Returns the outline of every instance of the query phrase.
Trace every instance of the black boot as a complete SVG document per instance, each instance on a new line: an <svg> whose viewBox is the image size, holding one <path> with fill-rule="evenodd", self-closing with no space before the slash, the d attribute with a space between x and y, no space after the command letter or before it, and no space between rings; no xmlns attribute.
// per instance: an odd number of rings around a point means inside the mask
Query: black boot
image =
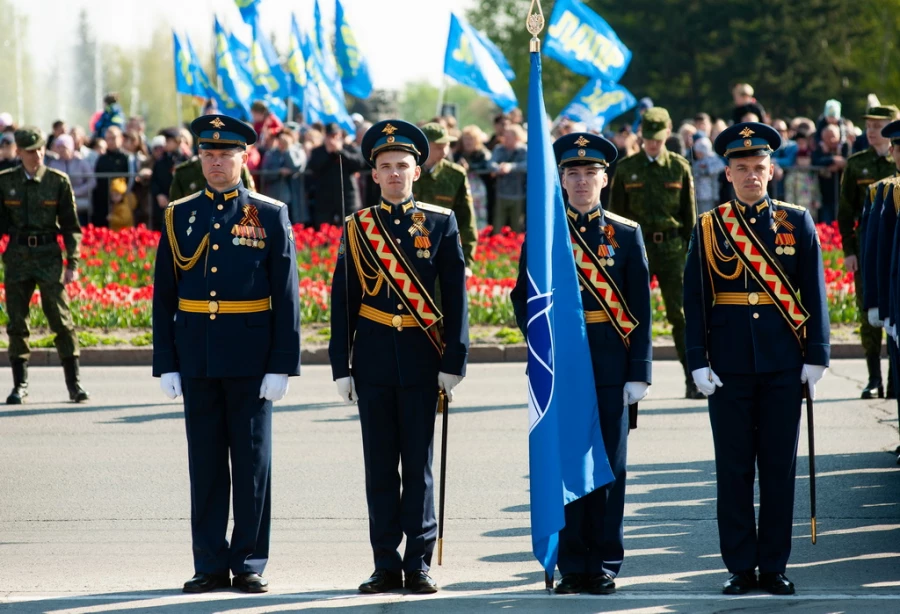
<svg viewBox="0 0 900 614"><path fill-rule="evenodd" d="M22 404L28 395L27 370L28 364L26 360L16 359L11 362L11 366L13 375L14 388L6 399L6 404L13 405Z"/></svg>
<svg viewBox="0 0 900 614"><path fill-rule="evenodd" d="M89 394L80 386L79 377L79 362L77 357L70 357L62 360L66 384L69 392L70 400L74 402L83 402L89 399Z"/></svg>
<svg viewBox="0 0 900 614"><path fill-rule="evenodd" d="M868 382L861 394L861 399L868 399L877 398L884 398L884 390L880 368L880 355L867 355L866 361L868 372Z"/></svg>

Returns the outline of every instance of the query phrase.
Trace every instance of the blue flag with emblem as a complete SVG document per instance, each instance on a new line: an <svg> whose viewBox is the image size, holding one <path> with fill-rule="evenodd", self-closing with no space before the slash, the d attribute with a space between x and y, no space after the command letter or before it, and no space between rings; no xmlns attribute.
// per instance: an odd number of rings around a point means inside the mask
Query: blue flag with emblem
<svg viewBox="0 0 900 614"><path fill-rule="evenodd" d="M607 124L620 115L633 108L638 102L628 89L620 85L597 79L588 82L573 99L560 115L586 124L588 129L599 133Z"/></svg>
<svg viewBox="0 0 900 614"><path fill-rule="evenodd" d="M625 72L632 57L631 51L625 46L605 20L578 0L558 0L551 15L545 45L546 55L555 59L574 72L587 76L617 83Z"/></svg>
<svg viewBox="0 0 900 614"><path fill-rule="evenodd" d="M491 99L504 111L509 111L518 105L516 97L508 80L490 52L481 41L481 35L464 20L452 12L444 65L444 74L461 84L472 88Z"/></svg>
<svg viewBox="0 0 900 614"><path fill-rule="evenodd" d="M583 308L558 173L546 125L546 115L542 91L540 52L532 52L528 102L527 207L528 230L526 236L528 290L527 307L530 503L533 553L549 575L555 570L558 552L558 533L565 525L564 506L613 480L600 429L598 406Z"/></svg>
<svg viewBox="0 0 900 614"><path fill-rule="evenodd" d="M301 38L300 43L302 53L306 62L306 71L308 84L304 93L306 98L305 105L307 123L337 123L349 134L355 134L355 125L346 108L342 91L338 93L339 81L328 78L322 65L321 54L316 51L314 44L303 31L297 31Z"/></svg>
<svg viewBox="0 0 900 614"><path fill-rule="evenodd" d="M209 94L207 89L208 81L201 67L195 63L195 59L192 55L189 43L183 43L178 34L173 31L174 51L174 68L176 93L198 97L207 97Z"/></svg>
<svg viewBox="0 0 900 614"><path fill-rule="evenodd" d="M236 62L229 41L229 36L216 17L214 23L215 59L216 73L221 82L220 96L224 106L219 110L224 114L246 120L250 115L250 107L254 94L252 79L243 64Z"/></svg>
<svg viewBox="0 0 900 614"><path fill-rule="evenodd" d="M297 23L296 16L292 14L291 19L291 29L289 39L289 53L286 64L286 74L288 85L289 97L294 100L295 104L302 109L304 108L305 91L307 87L308 81L305 58L301 42L302 38L301 31Z"/></svg>
<svg viewBox="0 0 900 614"><path fill-rule="evenodd" d="M281 66L276 52L270 41L266 38L259 24L258 15L251 24L252 37L248 67L254 87L254 97L266 101L271 112L275 113L282 121L286 119L287 109L283 99L288 95L287 78Z"/></svg>
<svg viewBox="0 0 900 614"><path fill-rule="evenodd" d="M370 97L373 89L367 61L363 56L351 27L346 18L342 4L340 0L336 0L335 25L336 30L335 43L335 55L344 91L357 98L365 99Z"/></svg>
<svg viewBox="0 0 900 614"><path fill-rule="evenodd" d="M238 8L244 21L249 24L258 17L259 3L260 5L261 0L234 0L236 5Z"/></svg>

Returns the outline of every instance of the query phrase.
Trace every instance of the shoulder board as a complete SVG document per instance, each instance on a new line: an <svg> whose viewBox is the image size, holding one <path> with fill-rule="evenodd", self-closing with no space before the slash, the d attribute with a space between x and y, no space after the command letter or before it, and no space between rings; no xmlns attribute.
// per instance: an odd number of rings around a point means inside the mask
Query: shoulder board
<svg viewBox="0 0 900 614"><path fill-rule="evenodd" d="M10 174L15 171L19 169L22 165L17 165L4 170L0 171L0 176Z"/></svg>
<svg viewBox="0 0 900 614"><path fill-rule="evenodd" d="M176 170L188 167L193 165L199 160L198 156L194 156L188 160L178 164L175 167Z"/></svg>
<svg viewBox="0 0 900 614"><path fill-rule="evenodd" d="M687 158L676 152L669 151L669 155L674 159L678 161L687 166L690 166L690 163Z"/></svg>
<svg viewBox="0 0 900 614"><path fill-rule="evenodd" d="M452 213L452 209L447 208L427 203L417 201L416 204L417 207L423 210L432 212L444 215L449 215Z"/></svg>
<svg viewBox="0 0 900 614"><path fill-rule="evenodd" d="M286 205L282 202L259 193L252 191L248 191L250 198L261 201L266 203L271 204L277 207L282 207Z"/></svg>
<svg viewBox="0 0 900 614"><path fill-rule="evenodd" d="M458 172L459 173L464 175L467 174L466 170L460 165L452 161L445 158L446 163L448 168Z"/></svg>
<svg viewBox="0 0 900 614"><path fill-rule="evenodd" d="M789 203L772 199L772 203L777 206L801 211L806 211L805 207L791 203Z"/></svg>
<svg viewBox="0 0 900 614"><path fill-rule="evenodd" d="M614 213L607 211L603 211L607 219L620 223L624 225L636 228L639 224L637 222Z"/></svg>
<svg viewBox="0 0 900 614"><path fill-rule="evenodd" d="M866 149L852 154L847 158L849 159L847 160L856 159L869 153L871 149Z"/></svg>
<svg viewBox="0 0 900 614"><path fill-rule="evenodd" d="M170 203L169 206L174 206L187 201L191 200L196 197L203 193L204 190L200 190L189 195L177 200Z"/></svg>
<svg viewBox="0 0 900 614"><path fill-rule="evenodd" d="M63 172L48 166L46 170L46 173L51 173L56 175L61 178L65 178L68 182L69 178L67 174Z"/></svg>

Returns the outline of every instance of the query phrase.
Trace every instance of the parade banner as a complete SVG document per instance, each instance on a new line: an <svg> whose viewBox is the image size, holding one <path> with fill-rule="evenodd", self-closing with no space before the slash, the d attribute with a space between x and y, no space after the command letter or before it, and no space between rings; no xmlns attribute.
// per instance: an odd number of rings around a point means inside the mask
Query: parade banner
<svg viewBox="0 0 900 614"><path fill-rule="evenodd" d="M176 93L203 98L210 96L210 84L202 68L197 62L193 54L189 39L184 44L177 33L173 31L174 51L174 68Z"/></svg>
<svg viewBox="0 0 900 614"><path fill-rule="evenodd" d="M219 94L225 106L219 110L224 114L247 120L250 116L250 107L254 93L254 88L251 77L242 64L236 62L229 41L229 36L216 17L214 23L215 57L216 74L221 82L221 90Z"/></svg>
<svg viewBox="0 0 900 614"><path fill-rule="evenodd" d="M472 30L480 42L485 47L501 70L505 78L509 81L513 81L516 77L515 73L504 54L497 45L492 42L483 32L472 28Z"/></svg>
<svg viewBox="0 0 900 614"><path fill-rule="evenodd" d="M494 59L491 53L481 42L481 35L465 21L452 12L444 65L444 74L461 84L472 88L493 100L504 112L515 108L518 104L512 88L503 71Z"/></svg>
<svg viewBox="0 0 900 614"><path fill-rule="evenodd" d="M328 79L321 63L321 54L317 52L309 36L300 29L300 42L302 54L306 61L307 87L304 93L306 118L307 123L338 123L348 134L355 135L355 125L346 108L342 91L339 79Z"/></svg>
<svg viewBox="0 0 900 614"><path fill-rule="evenodd" d="M628 89L622 86L598 79L587 83L559 115L585 124L588 129L599 132L610 122L620 115L633 108L638 102Z"/></svg>
<svg viewBox="0 0 900 614"><path fill-rule="evenodd" d="M625 72L632 57L630 50L625 46L604 19L578 0L558 0L555 4L550 20L545 46L546 55L560 62L574 72L587 76L617 83Z"/></svg>
<svg viewBox="0 0 900 614"><path fill-rule="evenodd" d="M363 55L350 25L346 18L342 4L340 0L336 0L335 25L336 29L335 48L335 55L343 87L345 92L357 98L365 99L370 97L373 89L367 61Z"/></svg>
<svg viewBox="0 0 900 614"><path fill-rule="evenodd" d="M531 524L533 552L549 576L553 575L557 563L559 532L565 525L564 506L613 480L600 429L598 406L583 306L557 168L546 127L546 114L542 90L540 53L532 50L528 108L528 142L526 266L528 282L526 339L528 348L529 464Z"/></svg>
<svg viewBox="0 0 900 614"><path fill-rule="evenodd" d="M291 19L291 30L289 40L289 51L286 74L288 83L289 96L300 109L304 108L305 91L308 84L308 80L305 57L301 46L302 35L296 20L296 16L292 14Z"/></svg>

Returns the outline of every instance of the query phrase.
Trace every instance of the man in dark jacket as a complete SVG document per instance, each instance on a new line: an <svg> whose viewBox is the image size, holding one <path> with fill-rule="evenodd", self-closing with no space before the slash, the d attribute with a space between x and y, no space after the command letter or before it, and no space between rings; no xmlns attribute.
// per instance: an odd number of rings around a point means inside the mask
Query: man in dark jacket
<svg viewBox="0 0 900 614"><path fill-rule="evenodd" d="M107 145L107 151L96 160L95 172L98 176L96 186L93 193L93 206L91 222L94 226L106 227L108 225L107 218L109 211L109 181L117 175L127 177L129 169L129 155L122 149L123 137L122 130L116 126L110 126L104 134Z"/></svg>
<svg viewBox="0 0 900 614"><path fill-rule="evenodd" d="M313 225L342 223L344 208L348 213L357 209L357 189L354 174L366 168L366 163L358 147L354 144L345 143L344 129L333 123L326 126L324 144L312 150L306 167L310 172L314 183L315 197L312 207ZM347 204L342 208L342 202Z"/></svg>

